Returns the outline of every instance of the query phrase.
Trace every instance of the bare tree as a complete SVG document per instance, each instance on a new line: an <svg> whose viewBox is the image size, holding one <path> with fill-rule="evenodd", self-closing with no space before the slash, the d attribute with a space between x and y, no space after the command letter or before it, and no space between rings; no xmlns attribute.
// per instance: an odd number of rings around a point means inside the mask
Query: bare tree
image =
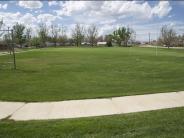
<svg viewBox="0 0 184 138"><path fill-rule="evenodd" d="M184 46L184 34L182 35L178 35L175 40L174 43L175 46Z"/></svg>
<svg viewBox="0 0 184 138"><path fill-rule="evenodd" d="M98 36L98 30L96 26L94 25L92 25L88 27L87 32L87 37L89 42L92 47L96 44L97 34Z"/></svg>
<svg viewBox="0 0 184 138"><path fill-rule="evenodd" d="M66 27L62 25L61 27L61 31L58 39L60 43L61 41L62 45L65 45L67 41L66 29L68 29Z"/></svg>
<svg viewBox="0 0 184 138"><path fill-rule="evenodd" d="M184 48L184 33L181 37L181 43Z"/></svg>
<svg viewBox="0 0 184 138"><path fill-rule="evenodd" d="M58 38L59 36L59 34L61 30L61 28L56 25L51 25L52 41L53 40L55 46L56 48Z"/></svg>
<svg viewBox="0 0 184 138"><path fill-rule="evenodd" d="M97 37L97 41L99 42L103 42L105 38L101 35L102 36Z"/></svg>
<svg viewBox="0 0 184 138"><path fill-rule="evenodd" d="M26 40L27 46L30 46L31 44L31 35L32 29L30 28L26 28Z"/></svg>
<svg viewBox="0 0 184 138"><path fill-rule="evenodd" d="M83 40L85 35L85 31L83 30L85 30L83 26L79 24L76 24L74 29L72 31L72 36L74 40L77 47L81 45L82 40Z"/></svg>
<svg viewBox="0 0 184 138"><path fill-rule="evenodd" d="M45 47L46 46L46 42L48 37L48 30L46 24L42 23L39 25L38 35L40 39L41 45Z"/></svg>
<svg viewBox="0 0 184 138"><path fill-rule="evenodd" d="M3 20L1 20L0 23L0 30L3 24Z"/></svg>
<svg viewBox="0 0 184 138"><path fill-rule="evenodd" d="M161 29L161 33L160 37L161 43L165 45L169 48L175 40L176 36L176 33L174 29L166 25L164 25L164 27L163 25Z"/></svg>
<svg viewBox="0 0 184 138"><path fill-rule="evenodd" d="M3 20L1 20L0 23L0 31L2 29L4 22L3 24ZM0 36L2 36L4 32L2 31L0 34Z"/></svg>

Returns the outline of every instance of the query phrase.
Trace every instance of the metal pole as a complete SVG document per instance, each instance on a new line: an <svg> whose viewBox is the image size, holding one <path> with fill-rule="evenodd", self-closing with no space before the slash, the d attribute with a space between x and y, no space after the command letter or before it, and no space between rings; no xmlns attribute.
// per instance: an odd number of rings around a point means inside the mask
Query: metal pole
<svg viewBox="0 0 184 138"><path fill-rule="evenodd" d="M7 41L8 47L8 49L11 56L11 51L10 40L11 40L9 32L10 30L8 26L8 30L4 30L4 31L8 31Z"/></svg>
<svg viewBox="0 0 184 138"><path fill-rule="evenodd" d="M11 30L12 40L12 46L13 56L14 68L15 70L16 68L16 59L15 54L14 43L13 34L13 30Z"/></svg>
<svg viewBox="0 0 184 138"><path fill-rule="evenodd" d="M158 45L156 43L156 57L158 54ZM156 32L157 42L158 40L158 32Z"/></svg>

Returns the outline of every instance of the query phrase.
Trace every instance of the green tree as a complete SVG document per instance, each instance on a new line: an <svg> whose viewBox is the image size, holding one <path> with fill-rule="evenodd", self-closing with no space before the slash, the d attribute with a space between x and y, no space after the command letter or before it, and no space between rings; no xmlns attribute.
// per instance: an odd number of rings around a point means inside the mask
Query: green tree
<svg viewBox="0 0 184 138"><path fill-rule="evenodd" d="M37 49L40 45L40 39L37 37L33 37L33 39L32 37L30 41L31 45L31 46L35 46Z"/></svg>
<svg viewBox="0 0 184 138"><path fill-rule="evenodd" d="M24 33L25 27L23 24L15 23L17 24L13 26L13 35L14 41L22 47L22 44L25 43L25 39L26 41Z"/></svg>
<svg viewBox="0 0 184 138"><path fill-rule="evenodd" d="M118 45L121 46L121 40L122 42L119 32L120 32L119 29L117 30L115 30L112 35L114 40L115 40Z"/></svg>
<svg viewBox="0 0 184 138"><path fill-rule="evenodd" d="M112 47L112 42L113 36L110 34L105 36L105 41L108 43L106 44L108 47Z"/></svg>
<svg viewBox="0 0 184 138"><path fill-rule="evenodd" d="M133 32L133 30L127 27L128 28L124 27L122 27L118 28L118 29L114 31L112 35L113 35L113 39L116 40L116 41L120 47L122 44L123 41L123 45L126 46L128 45L128 41L129 41Z"/></svg>

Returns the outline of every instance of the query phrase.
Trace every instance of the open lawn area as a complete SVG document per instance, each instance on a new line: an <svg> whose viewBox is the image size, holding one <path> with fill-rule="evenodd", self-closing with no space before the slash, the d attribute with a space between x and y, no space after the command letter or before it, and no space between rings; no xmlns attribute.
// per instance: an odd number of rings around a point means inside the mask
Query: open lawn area
<svg viewBox="0 0 184 138"><path fill-rule="evenodd" d="M0 56L0 100L13 101L56 101L72 99L81 99L90 98L109 97L130 95L141 94L177 91L184 90L184 50L178 49L159 49L156 57L156 48L140 48L136 47L126 48L116 48L47 48L16 54L17 60L17 70L13 70L6 67L3 63L10 61L9 55ZM22 127L24 123L18 123L18 126ZM37 127L37 123L33 123L33 127Z"/></svg>
<svg viewBox="0 0 184 138"><path fill-rule="evenodd" d="M0 121L0 138L26 138L41 137L48 138L65 137L69 138L73 137L78 138L108 138L112 137L118 138L122 137L129 138L138 138L154 138L158 137L163 138L184 138L184 121L183 117L184 113L184 108L172 108L174 109L169 109L147 112L135 113L123 115L119 115L99 117L86 118L76 119L62 120L40 121L17 122L4 120Z"/></svg>

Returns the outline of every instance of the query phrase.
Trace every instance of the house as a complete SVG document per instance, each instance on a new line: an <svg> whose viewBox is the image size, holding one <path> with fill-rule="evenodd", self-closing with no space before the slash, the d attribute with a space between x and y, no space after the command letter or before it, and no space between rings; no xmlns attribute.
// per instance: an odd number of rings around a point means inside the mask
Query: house
<svg viewBox="0 0 184 138"><path fill-rule="evenodd" d="M97 42L97 46L104 46L108 43L104 41L105 42Z"/></svg>
<svg viewBox="0 0 184 138"><path fill-rule="evenodd" d="M90 43L88 42L82 42L81 45L90 45Z"/></svg>

